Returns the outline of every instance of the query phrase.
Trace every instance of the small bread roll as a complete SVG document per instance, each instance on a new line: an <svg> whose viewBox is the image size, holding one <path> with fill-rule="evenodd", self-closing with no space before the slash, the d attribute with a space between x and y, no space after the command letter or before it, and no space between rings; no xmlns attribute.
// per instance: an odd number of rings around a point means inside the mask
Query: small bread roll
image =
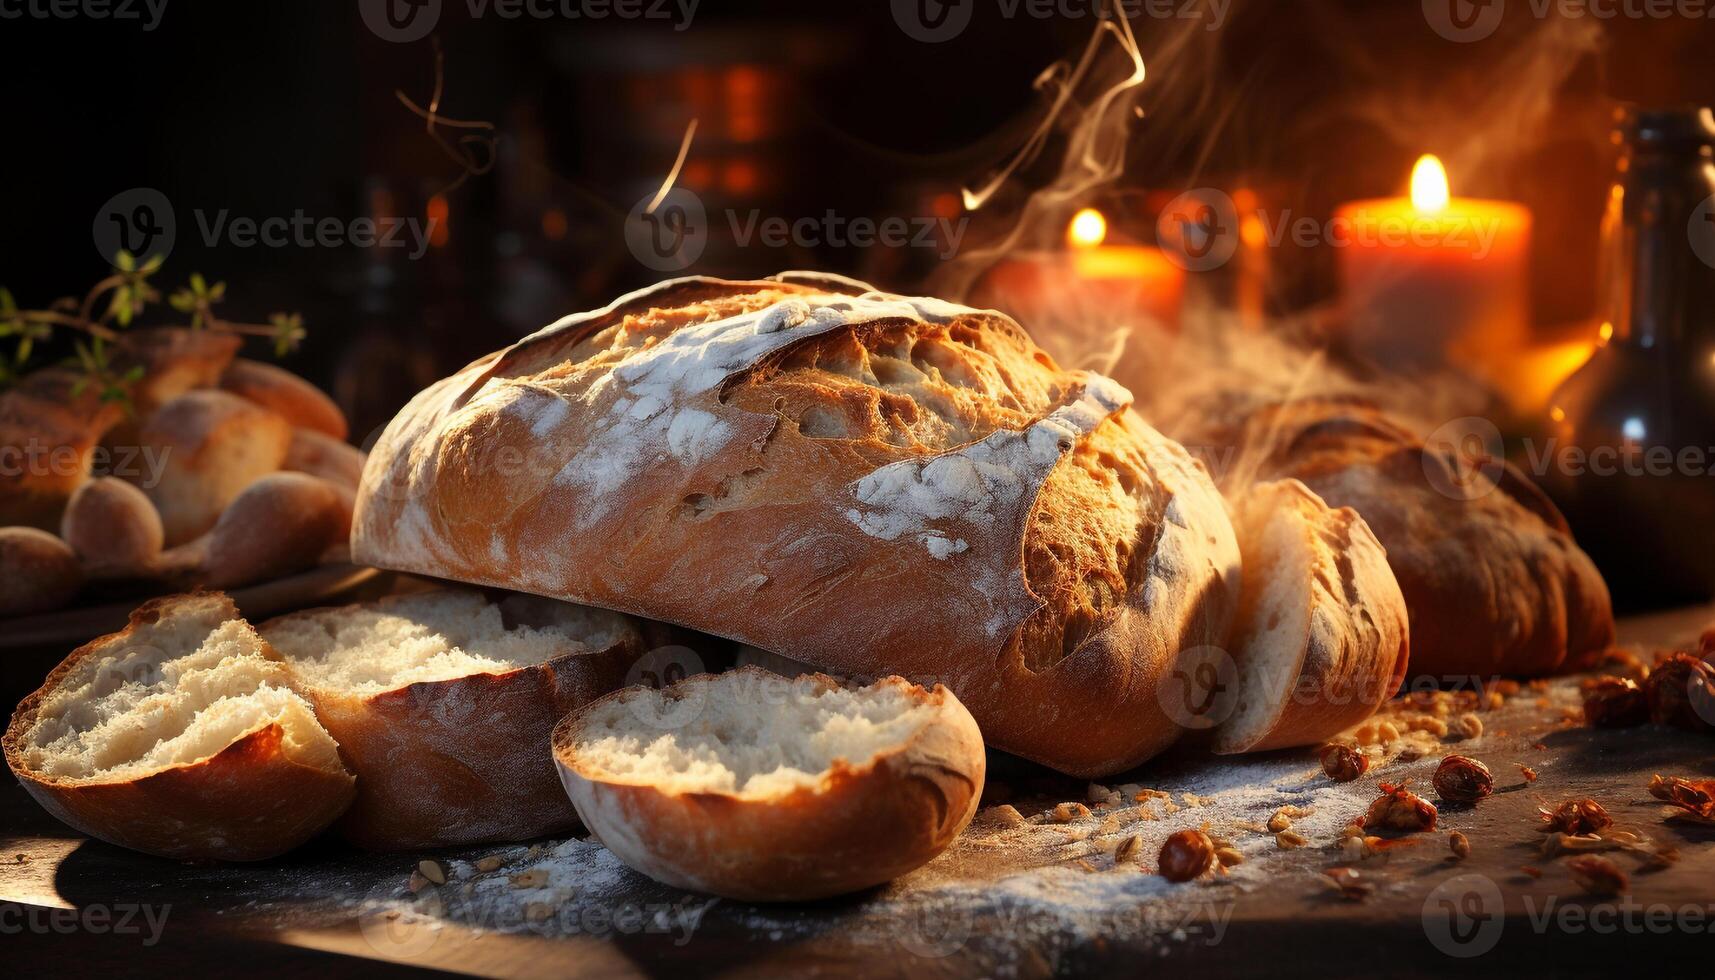
<svg viewBox="0 0 1715 980"><path fill-rule="evenodd" d="M85 484L73 493L62 519L61 536L77 555L85 571L93 577L114 577L144 573L157 562L164 546L164 530L160 516L145 493L132 484L114 477L102 477Z"/></svg>
<svg viewBox="0 0 1715 980"><path fill-rule="evenodd" d="M223 594L195 594L157 598L134 611L125 630L92 641L72 653L19 706L3 737L7 766L44 809L78 831L140 852L187 860L257 861L276 856L318 834L349 806L355 794L355 778L343 767L336 744L316 719L310 704L291 690L289 672Z"/></svg>
<svg viewBox="0 0 1715 980"><path fill-rule="evenodd" d="M360 484L366 455L363 451L341 440L309 428L301 427L294 429L283 467L288 470L306 473L355 490Z"/></svg>
<svg viewBox="0 0 1715 980"><path fill-rule="evenodd" d="M950 691L938 685L931 692L894 676L864 688L846 688L822 674L786 679L752 666L718 675L697 675L662 690L635 686L608 696L564 719L554 732L554 752L563 783L585 825L628 866L666 884L745 901L798 901L848 893L891 880L932 860L962 831L975 813L986 773L983 742L973 717Z"/></svg>
<svg viewBox="0 0 1715 980"><path fill-rule="evenodd" d="M349 496L327 481L300 473L276 472L254 481L221 514L207 541L202 570L205 583L212 588L230 588L270 579L313 566L327 547L344 536L350 524Z"/></svg>
<svg viewBox="0 0 1715 980"><path fill-rule="evenodd" d="M348 436L348 423L338 406L323 392L307 381L275 365L238 357L226 370L220 381L221 388L268 408L286 419L294 426L313 430L342 441Z"/></svg>
<svg viewBox="0 0 1715 980"><path fill-rule="evenodd" d="M146 480L143 488L160 513L168 546L183 543L211 528L227 505L258 478L281 468L291 437L290 426L279 415L242 398L221 391L201 390L190 392L168 402L142 426L139 437L143 453L153 453L161 476L152 485Z"/></svg>
<svg viewBox="0 0 1715 980"><path fill-rule="evenodd" d="M0 616L14 616L60 608L70 603L82 586L83 577L76 555L64 541L45 531L27 527L2 527L0 531Z"/></svg>

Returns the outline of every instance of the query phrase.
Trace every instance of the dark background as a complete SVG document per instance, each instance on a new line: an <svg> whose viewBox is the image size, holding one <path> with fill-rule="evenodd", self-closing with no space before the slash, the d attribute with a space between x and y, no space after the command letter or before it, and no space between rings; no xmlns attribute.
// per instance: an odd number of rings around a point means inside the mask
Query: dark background
<svg viewBox="0 0 1715 980"><path fill-rule="evenodd" d="M920 44L901 30L886 2L700 2L688 30L662 20L472 17L464 0L445 0L434 36L444 54L444 114L495 125L495 166L445 195L447 240L414 261L397 249L206 245L192 212L250 217L420 215L460 171L394 93L426 103L435 81L435 40L393 44L370 31L347 0L169 0L159 25L49 17L0 18L0 63L7 73L3 248L0 279L26 307L82 291L105 271L90 228L105 200L132 187L156 187L173 203L179 230L162 282L180 283L193 269L229 282L228 317L259 320L275 309L303 312L310 339L287 363L336 393L361 436L425 382L556 317L661 277L631 257L620 230L627 211L661 182L690 118L703 120L681 181L711 204L780 216L957 214L957 192L1000 167L1043 113L1033 81L1053 61L1077 54L1096 23L1090 16L1004 17L999 0L976 0L971 27L948 43ZM1352 197L1397 193L1416 155L1433 148L1447 156L1456 191L1524 200L1537 214L1535 308L1546 323L1589 316L1597 223L1612 162L1605 124L1614 100L1715 103L1715 20L1618 18L1568 25L1535 17L1527 0L1516 0L1493 38L1457 45L1433 33L1417 0L1236 1L1220 29L1146 17L1132 21L1150 63L1145 117L1134 124L1123 188L1172 190L1205 184L1261 187L1275 207L1319 216ZM865 276L887 288L908 289L932 273L936 257L922 249L734 247L718 228L695 272L752 275L808 266ZM1328 257L1285 250L1270 286L1273 308L1291 312L1328 298ZM973 239L996 232L1008 199L971 226ZM1044 178L1060 148L1053 144L1017 186Z"/></svg>

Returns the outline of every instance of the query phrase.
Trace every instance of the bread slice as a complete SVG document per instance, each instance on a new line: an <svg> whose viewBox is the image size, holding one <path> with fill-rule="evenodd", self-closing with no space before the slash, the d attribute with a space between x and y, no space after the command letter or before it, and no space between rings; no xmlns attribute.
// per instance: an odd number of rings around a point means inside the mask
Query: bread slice
<svg viewBox="0 0 1715 980"><path fill-rule="evenodd" d="M661 690L638 686L610 695L562 721L554 733L554 752L565 787L585 825L627 865L663 883L745 901L794 901L847 893L888 881L933 859L963 830L974 813L985 778L983 741L972 716L952 693L938 684L931 692L894 676L863 688L846 688L822 674L786 679L754 666L720 674L695 676Z"/></svg>
<svg viewBox="0 0 1715 980"><path fill-rule="evenodd" d="M1213 749L1220 753L1241 753L1317 743L1364 719L1393 694L1403 678L1408 658L1408 621L1403 597L1383 549L1365 522L1350 508L1333 509L1297 479L1255 484L1235 497L1235 524L1243 559L1243 587L1230 652L1236 662L1237 693L1227 717L1215 727Z"/></svg>
<svg viewBox="0 0 1715 980"><path fill-rule="evenodd" d="M620 687L643 645L637 624L623 615L530 596L513 595L496 602L473 590L442 590L287 615L262 624L261 632L285 659L359 780L357 801L338 828L351 841L376 850L521 840L569 830L577 818L558 783L546 744L556 722L568 712Z"/></svg>
<svg viewBox="0 0 1715 980"><path fill-rule="evenodd" d="M308 703L289 688L287 670L223 594L205 593L155 599L133 612L126 630L95 640L72 653L16 710L3 740L7 764L34 798L63 822L94 837L151 854L184 859L262 860L289 850L327 827L353 801L354 781Z"/></svg>

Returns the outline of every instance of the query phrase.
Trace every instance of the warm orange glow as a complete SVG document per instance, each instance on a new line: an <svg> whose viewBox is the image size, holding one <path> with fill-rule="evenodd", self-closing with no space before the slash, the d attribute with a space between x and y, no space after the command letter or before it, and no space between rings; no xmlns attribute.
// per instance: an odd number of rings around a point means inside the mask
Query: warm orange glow
<svg viewBox="0 0 1715 980"><path fill-rule="evenodd" d="M1413 205L1418 211L1429 214L1439 213L1449 205L1450 191L1446 172L1440 160L1432 154L1425 154L1417 161L1412 172L1410 197Z"/></svg>
<svg viewBox="0 0 1715 980"><path fill-rule="evenodd" d="M429 242L431 246L440 247L446 244L449 236L448 223L449 206L446 197L437 193L428 200L426 208L426 215L429 225Z"/></svg>
<svg viewBox="0 0 1715 980"><path fill-rule="evenodd" d="M727 163L723 173L723 185L725 190L734 194L749 194L757 188L759 181L756 167L748 160L735 160Z"/></svg>
<svg viewBox="0 0 1715 980"><path fill-rule="evenodd" d="M1068 241L1073 247L1088 248L1101 245L1107 236L1107 222L1101 212L1093 208L1085 208L1076 213L1069 225L1067 235Z"/></svg>
<svg viewBox="0 0 1715 980"><path fill-rule="evenodd" d="M558 208L550 208L543 213L541 220L542 232L547 239L557 241L565 237L568 230L568 221L564 212Z"/></svg>
<svg viewBox="0 0 1715 980"><path fill-rule="evenodd" d="M1598 333L1599 339L1599 344L1604 346L1610 342L1614 332L1614 328L1611 322L1605 322L1600 325Z"/></svg>

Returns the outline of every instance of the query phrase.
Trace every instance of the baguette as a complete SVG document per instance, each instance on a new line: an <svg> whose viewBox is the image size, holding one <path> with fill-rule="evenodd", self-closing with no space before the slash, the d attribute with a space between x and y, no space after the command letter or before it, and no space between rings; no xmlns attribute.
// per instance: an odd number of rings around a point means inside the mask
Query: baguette
<svg viewBox="0 0 1715 980"><path fill-rule="evenodd" d="M17 710L3 738L6 763L28 792L51 814L81 832L138 851L177 859L253 861L274 857L316 835L351 804L356 784L307 702L289 688L287 670L225 596L205 593L157 598L134 611L124 631L97 639L73 652Z"/></svg>
<svg viewBox="0 0 1715 980"><path fill-rule="evenodd" d="M218 379L220 388L271 410L288 421L292 426L318 432L343 443L348 434L348 422L333 400L309 382L276 365L237 357Z"/></svg>
<svg viewBox="0 0 1715 980"><path fill-rule="evenodd" d="M278 472L261 477L247 487L226 507L197 552L204 585L214 588L232 588L272 579L314 566L331 544L343 542L349 530L350 508L348 495L332 483L302 473Z"/></svg>
<svg viewBox="0 0 1715 980"><path fill-rule="evenodd" d="M786 680L753 666L718 675L697 675L661 691L639 686L609 695L565 719L553 732L554 757L568 793L585 825L625 864L661 882L743 901L803 901L858 891L901 876L934 858L969 824L981 795L986 763L977 723L944 686L927 691L894 677L860 689L847 689L822 674Z"/></svg>
<svg viewBox="0 0 1715 980"><path fill-rule="evenodd" d="M1214 728L1213 751L1226 754L1317 744L1370 716L1399 687L1408 663L1408 623L1405 602L1381 546L1362 518L1349 508L1332 509L1300 482L1288 480L1253 485L1236 497L1235 522L1246 572L1231 648L1238 683L1229 714Z"/></svg>
<svg viewBox="0 0 1715 980"><path fill-rule="evenodd" d="M290 664L295 678L358 778L358 799L337 827L345 838L366 848L388 850L524 840L571 830L577 818L559 784L546 746L555 723L569 711L619 687L642 648L637 626L625 616L517 594L496 603L473 591L447 590L385 598L371 603L294 613L264 623L259 631Z"/></svg>
<svg viewBox="0 0 1715 980"><path fill-rule="evenodd" d="M163 461L159 481L143 488L161 514L168 547L184 543L211 529L224 509L253 481L280 468L288 448L291 430L284 420L274 413L226 392L198 389L171 400L144 423L138 435L142 445Z"/></svg>
<svg viewBox="0 0 1715 980"><path fill-rule="evenodd" d="M874 292L848 280L798 274L765 281L673 280L557 323L423 391L389 425L368 459L351 534L354 561L604 606L784 652L840 676L894 674L948 685L979 721L990 744L1083 777L1120 772L1164 750L1182 733L1157 691L1186 649L1224 640L1238 595L1239 552L1223 505L1203 466L1128 410L1131 394L1101 375L1061 369L1003 314Z"/></svg>

